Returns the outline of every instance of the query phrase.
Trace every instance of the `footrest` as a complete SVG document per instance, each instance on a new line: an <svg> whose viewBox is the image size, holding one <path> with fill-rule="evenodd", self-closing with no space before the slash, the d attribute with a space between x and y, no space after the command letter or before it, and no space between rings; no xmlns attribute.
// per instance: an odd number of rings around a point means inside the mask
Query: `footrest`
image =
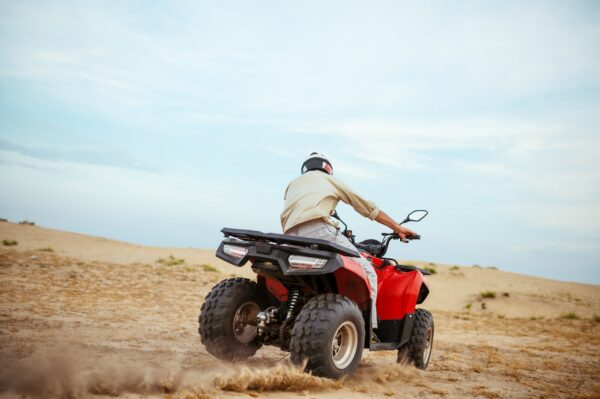
<svg viewBox="0 0 600 399"><path fill-rule="evenodd" d="M398 347L398 343L396 342L381 342L379 343L370 343L369 350L371 351L392 350L397 349Z"/></svg>

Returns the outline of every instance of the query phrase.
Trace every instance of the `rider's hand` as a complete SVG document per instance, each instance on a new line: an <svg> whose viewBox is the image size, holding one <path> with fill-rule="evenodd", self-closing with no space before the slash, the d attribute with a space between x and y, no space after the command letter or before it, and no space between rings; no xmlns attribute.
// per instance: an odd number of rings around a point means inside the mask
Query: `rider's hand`
<svg viewBox="0 0 600 399"><path fill-rule="evenodd" d="M407 237L408 236L409 237L415 235L416 235L416 233L409 229L401 226L399 226L395 229L394 230L397 235L398 233L398 235L403 242L408 242Z"/></svg>
<svg viewBox="0 0 600 399"><path fill-rule="evenodd" d="M392 229L399 237L403 242L408 242L407 238L417 234L410 230L398 224L390 217L384 212L380 210L375 219L378 222Z"/></svg>

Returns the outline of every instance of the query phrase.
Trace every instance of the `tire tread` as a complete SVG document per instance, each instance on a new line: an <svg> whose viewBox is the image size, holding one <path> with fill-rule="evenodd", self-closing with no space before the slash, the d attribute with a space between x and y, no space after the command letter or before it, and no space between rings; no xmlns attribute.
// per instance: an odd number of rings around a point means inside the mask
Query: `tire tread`
<svg viewBox="0 0 600 399"><path fill-rule="evenodd" d="M293 327L290 345L292 363L301 364L306 361L306 368L316 375L334 378L339 378L344 375L351 374L358 366L362 352L364 337L364 322L360 311L355 303L348 298L338 294L323 294L311 298L302 309L297 317ZM359 317L357 328L358 332L359 344L357 350L358 361L354 362L343 371L333 367L327 356L330 356L327 350L336 319L339 314L345 314L355 312Z"/></svg>
<svg viewBox="0 0 600 399"><path fill-rule="evenodd" d="M199 324L198 331L202 342L210 354L222 360L230 361L243 360L254 355L261 345L257 340L246 344L238 342L233 335L232 326L228 326L228 321L231 316L231 307L233 303L244 297L257 297L261 300L261 290L257 283L246 278L236 277L224 280L215 285L207 295L201 309L198 320Z"/></svg>
<svg viewBox="0 0 600 399"><path fill-rule="evenodd" d="M408 351L412 360L417 368L422 369L426 369L429 362L430 356L426 364L423 360L423 353L427 336L427 332L430 327L434 328L433 316L430 312L424 309L416 309L411 335L408 345ZM433 346L433 340L431 344Z"/></svg>

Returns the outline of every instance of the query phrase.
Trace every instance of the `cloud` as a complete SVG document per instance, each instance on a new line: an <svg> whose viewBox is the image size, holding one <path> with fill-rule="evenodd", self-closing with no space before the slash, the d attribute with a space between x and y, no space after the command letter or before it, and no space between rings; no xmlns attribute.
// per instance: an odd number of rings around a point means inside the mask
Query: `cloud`
<svg viewBox="0 0 600 399"><path fill-rule="evenodd" d="M353 113L356 109L406 115L416 112L430 115L485 104L492 109L495 103L546 94L550 91L599 84L600 61L593 51L600 36L600 29L586 11L559 3L535 4L508 3L501 9L467 5L450 7L442 3L434 6L404 3L383 3L375 8L356 4L340 8L338 3L321 5L319 14L309 5L295 5L294 14L311 16L294 23L289 6L272 4L261 6L213 6L191 3L174 5L167 10L125 4L115 8L100 4L19 2L4 4L0 25L3 31L1 73L4 78L40 82L62 101L125 117L125 110L148 109L190 104L184 112L185 118L209 109L208 114L263 119L279 115L329 115L342 111ZM324 15L337 15L335 25Z"/></svg>
<svg viewBox="0 0 600 399"><path fill-rule="evenodd" d="M40 158L10 150L0 150L0 183L9 190L4 191L0 203L4 209L36 209L41 213L41 217L53 220L71 214L85 215L85 220L79 220L79 224L90 226L109 220L117 220L115 227L135 221L144 224L160 223L168 220L188 224L194 222L198 231L209 226L216 232L224 225L232 225L241 221L254 225L276 225L277 215L267 216L268 211L278 207L281 195L268 188L262 188L267 198L243 196L254 188L251 181L240 181L233 178L226 182L211 180L205 176L176 174L78 162L68 160ZM160 229L153 236L155 242L159 242ZM44 198L44 205L40 207L40 198ZM240 201L246 205L240 208ZM247 211L254 208L254 213Z"/></svg>
<svg viewBox="0 0 600 399"><path fill-rule="evenodd" d="M151 172L157 172L158 168L150 163L131 156L120 149L103 145L77 142L76 144L53 143L53 142L28 141L26 145L22 144L18 144L7 140L0 139L0 150L8 151L13 153L17 153L31 157L33 159L46 160L67 161L89 165L109 166Z"/></svg>
<svg viewBox="0 0 600 399"><path fill-rule="evenodd" d="M471 197L486 201L482 196L489 192L497 192L499 197L487 205L502 209L516 219L538 228L563 229L576 234L598 234L600 224L600 137L596 134L600 118L592 114L593 106L576 111L568 110L544 116L510 116L496 115L451 119L440 121L362 119L341 123L314 124L299 128L297 132L308 136L325 135L333 137L339 142L346 159L351 158L377 166L372 169L390 168L397 171L419 171L433 175L448 172L461 177L454 184L468 192Z"/></svg>

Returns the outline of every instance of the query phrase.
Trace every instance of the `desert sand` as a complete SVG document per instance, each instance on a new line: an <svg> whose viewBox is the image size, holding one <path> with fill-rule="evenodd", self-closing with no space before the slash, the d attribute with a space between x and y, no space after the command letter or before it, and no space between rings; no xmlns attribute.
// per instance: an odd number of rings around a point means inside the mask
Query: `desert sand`
<svg viewBox="0 0 600 399"><path fill-rule="evenodd" d="M600 286L561 282L484 268L411 262L438 271L427 278L432 294L422 306L434 313L436 332L430 369L423 371L396 362L395 352L364 352L360 368L353 377L337 382L311 376L290 365L287 354L274 347L264 347L248 362L227 364L210 357L202 345L197 332L197 317L205 295L218 281L233 276L254 277L249 267L237 268L214 258L214 250L149 247L33 226L0 222L0 239L18 243L0 246L0 397L169 397L210 398L230 397L307 398L418 397L475 398L600 398Z"/></svg>

